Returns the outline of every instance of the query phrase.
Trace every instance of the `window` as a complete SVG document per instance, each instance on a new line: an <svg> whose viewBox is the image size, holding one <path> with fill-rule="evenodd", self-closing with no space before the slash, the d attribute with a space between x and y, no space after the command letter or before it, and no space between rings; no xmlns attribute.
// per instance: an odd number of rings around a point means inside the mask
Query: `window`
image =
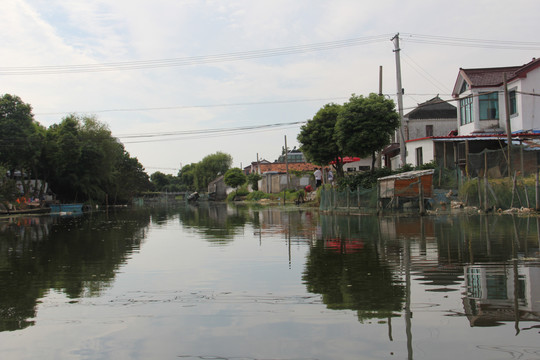
<svg viewBox="0 0 540 360"><path fill-rule="evenodd" d="M498 92L493 92L487 93L479 95L479 104L480 120L488 120L499 119L498 95Z"/></svg>
<svg viewBox="0 0 540 360"><path fill-rule="evenodd" d="M461 125L465 125L473 122L473 117L472 108L473 100L472 96L470 96L460 100L460 117Z"/></svg>
<svg viewBox="0 0 540 360"><path fill-rule="evenodd" d="M417 149L416 147L416 166L419 166L423 164L423 156L422 147L418 147Z"/></svg>
<svg viewBox="0 0 540 360"><path fill-rule="evenodd" d="M517 105L516 90L513 90L509 91L509 99L510 115L514 115L517 114Z"/></svg>
<svg viewBox="0 0 540 360"><path fill-rule="evenodd" d="M432 137L433 135L433 125L426 125L426 137Z"/></svg>
<svg viewBox="0 0 540 360"><path fill-rule="evenodd" d="M460 87L460 92L459 92L460 94L468 90L469 88L469 86L467 82L465 80L462 84L461 89Z"/></svg>

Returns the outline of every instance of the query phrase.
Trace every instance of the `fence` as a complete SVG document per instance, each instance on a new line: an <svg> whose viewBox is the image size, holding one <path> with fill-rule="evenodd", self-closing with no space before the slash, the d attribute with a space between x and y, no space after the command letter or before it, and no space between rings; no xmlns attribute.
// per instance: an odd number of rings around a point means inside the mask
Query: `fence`
<svg viewBox="0 0 540 360"><path fill-rule="evenodd" d="M320 195L320 210L326 211L333 210L344 210L342 211L358 210L368 212L376 212L377 208L377 188L369 189L365 189L359 188L355 190L343 189L345 190L338 190L334 188L322 188Z"/></svg>

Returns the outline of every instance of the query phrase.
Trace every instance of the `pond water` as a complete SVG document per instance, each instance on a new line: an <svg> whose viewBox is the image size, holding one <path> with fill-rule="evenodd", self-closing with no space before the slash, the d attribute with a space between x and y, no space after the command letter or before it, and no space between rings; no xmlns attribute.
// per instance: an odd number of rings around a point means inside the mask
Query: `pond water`
<svg viewBox="0 0 540 360"><path fill-rule="evenodd" d="M43 216L0 219L0 353L4 359L321 359L540 359L540 294L539 219L534 217L449 215L434 217L333 215L302 208L244 207L202 203L197 206L166 207L91 213L78 217Z"/></svg>

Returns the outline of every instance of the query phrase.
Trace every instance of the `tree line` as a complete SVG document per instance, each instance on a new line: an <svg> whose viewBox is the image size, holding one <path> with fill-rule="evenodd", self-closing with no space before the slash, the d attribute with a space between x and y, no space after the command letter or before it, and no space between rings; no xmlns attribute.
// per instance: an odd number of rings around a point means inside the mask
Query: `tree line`
<svg viewBox="0 0 540 360"><path fill-rule="evenodd" d="M67 116L59 123L46 128L36 121L32 112L32 107L16 95L5 94L0 99L0 169L5 176L0 177L0 200L11 201L20 195L20 191L14 188L16 181L22 181L24 196L42 197L47 189L43 186L47 183L59 201L71 202L75 201L80 202L91 201L99 203L127 203L135 194L151 189L149 178L137 158L131 157L122 144L113 136L107 126L101 123L94 116L80 116L73 114ZM30 179L42 179L42 186L31 193L28 183Z"/></svg>
<svg viewBox="0 0 540 360"><path fill-rule="evenodd" d="M231 155L221 152L217 152L206 156L199 162L185 165L179 171L177 175L165 174L161 172L156 172L151 175L150 178L157 191L180 192L199 192L206 191L209 184L211 182L221 175L223 175L230 169L233 160Z"/></svg>

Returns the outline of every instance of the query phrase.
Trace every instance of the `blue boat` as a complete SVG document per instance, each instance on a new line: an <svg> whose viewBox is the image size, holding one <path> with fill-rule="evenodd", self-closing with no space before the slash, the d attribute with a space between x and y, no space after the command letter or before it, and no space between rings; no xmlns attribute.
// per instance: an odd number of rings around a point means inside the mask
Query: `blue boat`
<svg viewBox="0 0 540 360"><path fill-rule="evenodd" d="M66 213L75 214L82 213L83 211L83 206L84 204L80 203L82 204L50 204L49 206L51 209L51 213Z"/></svg>

